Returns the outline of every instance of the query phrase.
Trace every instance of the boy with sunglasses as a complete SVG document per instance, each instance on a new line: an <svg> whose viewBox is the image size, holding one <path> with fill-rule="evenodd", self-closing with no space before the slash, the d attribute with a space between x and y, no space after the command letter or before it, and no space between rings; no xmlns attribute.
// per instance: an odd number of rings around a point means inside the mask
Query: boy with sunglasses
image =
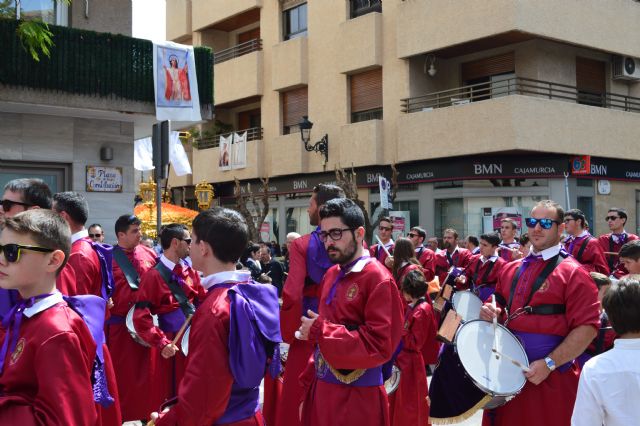
<svg viewBox="0 0 640 426"><path fill-rule="evenodd" d="M393 259L392 257L394 248L394 244L391 238L392 236L393 226L390 217L382 217L379 221L378 232L378 236L382 244L379 243L373 244L369 249L370 256L376 259L384 265L391 271L393 266Z"/></svg>
<svg viewBox="0 0 640 426"><path fill-rule="evenodd" d="M596 335L599 327L599 305L596 286L583 266L562 249L560 242L564 229L564 210L550 199L536 203L526 221L533 250L524 259L508 263L499 277L495 293L498 307L494 309L488 301L481 309L481 319L491 321L495 316L522 341L530 363L530 371L524 373L527 381L522 391L505 405L485 413L484 423L496 426L518 425L525 426L551 425L566 426L570 424L572 409L576 396L580 369L575 360L587 347Z"/></svg>
<svg viewBox="0 0 640 426"><path fill-rule="evenodd" d="M300 424L299 415L296 402L301 400L303 389L299 382L298 377L305 367L313 351L313 346L307 342L295 339L294 334L300 323L300 317L310 309L316 313L322 289L320 284L325 273L332 265L324 246L317 233L320 229L319 209L328 201L345 197L343 189L335 185L320 184L315 187L309 203L308 211L310 224L317 227L316 231L296 239L289 244L289 272L282 291L282 303L280 318L282 337L285 342L290 344L276 419L270 418L272 413L265 413L267 423L282 426L296 426ZM270 399L275 391L276 383L271 383L268 377L265 381L265 407L270 407L273 403Z"/></svg>
<svg viewBox="0 0 640 426"><path fill-rule="evenodd" d="M637 235L628 232L624 229L627 219L627 212L623 209L614 207L609 209L608 213L605 219L611 232L598 237L598 241L604 252L607 252L606 257L609 269L608 274L617 279L629 274L629 273L617 255L612 253L619 253L623 245L628 242L639 239Z"/></svg>
<svg viewBox="0 0 640 426"><path fill-rule="evenodd" d="M94 338L101 336L101 321L104 316L104 300L90 296L97 303L94 308L98 326L95 336L71 302L67 303L56 289L56 276L63 268L70 250L70 233L67 225L56 213L43 209L24 212L0 221L0 286L5 289L16 289L22 298L3 320L0 338L4 342L0 351L0 424L93 425L97 423L92 384L94 362L98 346Z"/></svg>
<svg viewBox="0 0 640 426"><path fill-rule="evenodd" d="M162 358L158 358L157 372L154 378L158 383L154 387L158 395L158 404L177 395L177 386L182 378L186 358L177 345L172 344L173 339L189 315L193 315L198 300L203 298L205 293L200 283L199 274L183 260L189 256L191 239L188 229L185 225L173 223L163 227L160 237L163 252L157 265L142 276L139 288L139 301L133 315L133 322L136 332L141 339L159 351ZM152 314L158 315L158 327L153 324Z"/></svg>
<svg viewBox="0 0 640 426"><path fill-rule="evenodd" d="M309 342L314 346L314 363L309 363L300 378L307 391L302 408L302 425L307 426L344 426L353 424L355 418L359 424L371 426L386 426L390 425L388 399L383 384L383 364L390 360L402 337L404 308L398 289L388 270L381 264L370 257L363 245L365 231L363 212L351 199L340 199L327 202L320 210L321 226L320 236L332 262L337 264L327 271L322 283L322 295L318 312L308 311L308 318L303 316L297 337Z"/></svg>

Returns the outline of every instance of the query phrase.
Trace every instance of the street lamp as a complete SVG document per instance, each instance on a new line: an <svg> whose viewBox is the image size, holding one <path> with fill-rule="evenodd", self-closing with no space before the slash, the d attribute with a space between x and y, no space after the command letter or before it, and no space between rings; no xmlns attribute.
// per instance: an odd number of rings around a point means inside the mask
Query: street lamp
<svg viewBox="0 0 640 426"><path fill-rule="evenodd" d="M213 200L214 196L213 186L204 180L201 183L197 184L194 191L197 199L198 205L199 210L205 210L210 207Z"/></svg>
<svg viewBox="0 0 640 426"><path fill-rule="evenodd" d="M328 162L328 134L324 135L321 140L312 145L309 144L310 140L310 135L313 123L308 120L308 116L303 116L302 120L299 124L301 135L301 139L304 145L306 151L312 152L310 151L318 152L324 155L325 164L329 163Z"/></svg>

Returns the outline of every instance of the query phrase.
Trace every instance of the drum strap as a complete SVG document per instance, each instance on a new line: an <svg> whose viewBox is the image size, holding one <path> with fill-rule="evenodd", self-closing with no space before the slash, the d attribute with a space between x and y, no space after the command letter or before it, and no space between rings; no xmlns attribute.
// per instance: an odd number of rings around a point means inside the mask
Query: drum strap
<svg viewBox="0 0 640 426"><path fill-rule="evenodd" d="M124 252L118 245L113 247L113 257L116 262L122 271L128 283L132 290L138 290L140 279L139 275L130 261Z"/></svg>
<svg viewBox="0 0 640 426"><path fill-rule="evenodd" d="M548 261L540 275L537 278L533 285L529 295L524 305L526 307L530 310L532 314L537 312L533 312L534 308L538 311L548 305L540 305L533 307L528 306L533 296L547 278L553 271L564 259L559 253ZM512 282L510 292L509 301L506 307L508 313L510 313L513 300L518 282L523 270L524 264L521 264L516 273ZM548 315L554 313L539 313L542 315ZM550 306L564 306L562 305L549 305Z"/></svg>
<svg viewBox="0 0 640 426"><path fill-rule="evenodd" d="M496 262L492 262L488 260L486 261L490 263L482 278L482 283L486 283L491 272ZM483 264L479 258L477 263L473 279L474 286L477 282L480 266Z"/></svg>
<svg viewBox="0 0 640 426"><path fill-rule="evenodd" d="M581 259L584 252L587 246L589 241L592 237L591 236L587 236L583 242L576 256L576 260L578 260L578 262L581 262Z"/></svg>
<svg viewBox="0 0 640 426"><path fill-rule="evenodd" d="M168 286L172 294L176 300L179 304L182 311L186 318L187 316L195 314L195 308L193 304L189 302L189 300L184 291L172 276L171 272L162 262L158 262L155 268L161 276Z"/></svg>
<svg viewBox="0 0 640 426"><path fill-rule="evenodd" d="M611 255L608 255L607 258L608 258L608 262L609 268L612 273L614 272L615 260L615 256ZM613 239L611 234L609 237L609 252L614 252L614 244Z"/></svg>

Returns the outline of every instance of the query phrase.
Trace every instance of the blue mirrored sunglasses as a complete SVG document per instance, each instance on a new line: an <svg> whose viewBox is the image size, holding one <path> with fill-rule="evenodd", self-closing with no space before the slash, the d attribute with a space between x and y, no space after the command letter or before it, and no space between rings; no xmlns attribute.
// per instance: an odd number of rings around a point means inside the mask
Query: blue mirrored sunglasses
<svg viewBox="0 0 640 426"><path fill-rule="evenodd" d="M553 225L554 223L558 224L562 223L559 221L547 218L538 219L534 218L525 218L526 226L529 228L535 228L536 224L540 224L541 228L549 230Z"/></svg>

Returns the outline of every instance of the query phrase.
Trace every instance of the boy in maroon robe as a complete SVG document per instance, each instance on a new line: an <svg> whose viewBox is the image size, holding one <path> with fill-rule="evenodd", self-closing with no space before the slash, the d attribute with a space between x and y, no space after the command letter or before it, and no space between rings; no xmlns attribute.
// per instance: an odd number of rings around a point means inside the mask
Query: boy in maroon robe
<svg viewBox="0 0 640 426"><path fill-rule="evenodd" d="M577 209L571 209L566 212L564 220L566 233L569 235L564 242L564 248L570 254L587 269L588 272L596 272L604 274L608 274L608 267L603 250L597 239L592 236L586 228L586 218L583 212Z"/></svg>
<svg viewBox="0 0 640 426"><path fill-rule="evenodd" d="M624 229L628 218L626 211L620 208L610 208L606 217L606 221L611 232L598 237L598 241L605 253L609 269L608 274L614 278L618 279L630 273L629 272L616 254L619 252L624 244L630 241L636 240L639 238L636 234L629 233Z"/></svg>
<svg viewBox="0 0 640 426"><path fill-rule="evenodd" d="M3 319L0 339L4 342L0 351L0 425L94 425L97 421L92 384L93 368L98 345L82 316L73 309L56 289L56 276L63 268L70 250L70 233L67 225L60 216L49 210L40 209L28 211L3 220L0 226L0 286L5 289L14 289L20 293L21 299ZM104 301L96 297L101 304L97 318L99 332L104 316Z"/></svg>

